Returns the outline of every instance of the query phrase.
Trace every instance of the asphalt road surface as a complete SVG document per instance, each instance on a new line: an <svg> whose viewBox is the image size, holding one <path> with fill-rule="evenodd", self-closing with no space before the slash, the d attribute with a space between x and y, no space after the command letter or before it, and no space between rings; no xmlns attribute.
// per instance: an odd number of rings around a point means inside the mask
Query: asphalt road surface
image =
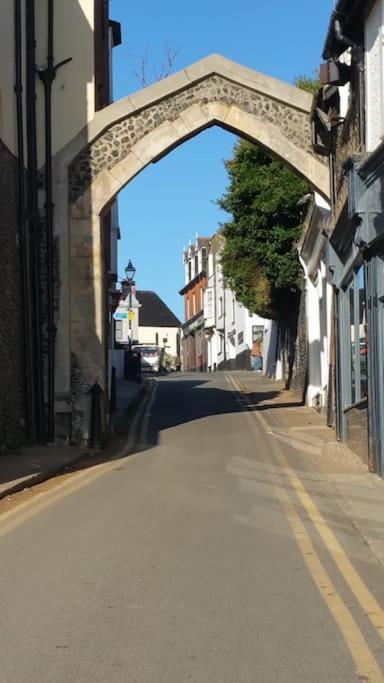
<svg viewBox="0 0 384 683"><path fill-rule="evenodd" d="M43 683L128 681L138 683L235 683L384 681L383 570L333 500L323 494L311 472L291 446L278 443L268 428L269 413L257 409L258 393L247 399L240 375L216 375L180 375L156 379L131 428L127 449L135 436L134 455L83 469L59 479L0 515L0 681L6 683Z"/></svg>

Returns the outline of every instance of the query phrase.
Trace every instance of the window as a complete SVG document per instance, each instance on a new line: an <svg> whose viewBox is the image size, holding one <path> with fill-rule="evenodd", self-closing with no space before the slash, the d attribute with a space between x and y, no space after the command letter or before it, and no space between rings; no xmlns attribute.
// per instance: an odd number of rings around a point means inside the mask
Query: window
<svg viewBox="0 0 384 683"><path fill-rule="evenodd" d="M199 272L198 255L197 253L195 256L194 262L195 270L194 274L196 278L196 276Z"/></svg>
<svg viewBox="0 0 384 683"><path fill-rule="evenodd" d="M235 299L232 299L232 320L234 324L235 322Z"/></svg>
<svg viewBox="0 0 384 683"><path fill-rule="evenodd" d="M358 402L367 396L367 325L365 271L362 265L354 274L346 292L347 300L348 330L349 328L348 343L350 360L348 361L350 370L350 376L348 380L349 392L347 403L353 404Z"/></svg>
<svg viewBox="0 0 384 683"><path fill-rule="evenodd" d="M189 260L188 265L188 276L189 282L192 278L192 267L191 260Z"/></svg>
<svg viewBox="0 0 384 683"><path fill-rule="evenodd" d="M365 271L363 265L358 272L357 276L358 292L358 309L359 313L358 322L358 328L359 332L358 336L359 342L359 350L358 348L360 371L360 398L366 397L368 388L367 379L367 322L366 299L366 294Z"/></svg>
<svg viewBox="0 0 384 683"><path fill-rule="evenodd" d="M206 319L210 319L214 317L213 302L214 304L213 297L213 288L207 288L205 291L205 298L206 296L205 303L206 304L205 317Z"/></svg>
<svg viewBox="0 0 384 683"><path fill-rule="evenodd" d="M202 255L202 269L205 270L206 268L207 252L206 247L202 247L201 253Z"/></svg>
<svg viewBox="0 0 384 683"><path fill-rule="evenodd" d="M253 325L252 328L252 342L262 342L263 338L263 326L257 325Z"/></svg>
<svg viewBox="0 0 384 683"><path fill-rule="evenodd" d="M223 298L224 297L220 296L219 301L219 317L221 318L223 315Z"/></svg>
<svg viewBox="0 0 384 683"><path fill-rule="evenodd" d="M243 331L242 331L238 333L238 345L243 344L244 340L244 335Z"/></svg>

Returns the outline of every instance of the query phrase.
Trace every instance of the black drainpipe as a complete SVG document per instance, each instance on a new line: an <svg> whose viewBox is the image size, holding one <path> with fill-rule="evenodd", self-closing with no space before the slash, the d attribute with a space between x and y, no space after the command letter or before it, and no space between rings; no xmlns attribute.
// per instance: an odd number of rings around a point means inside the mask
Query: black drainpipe
<svg viewBox="0 0 384 683"><path fill-rule="evenodd" d="M48 0L48 37L47 66L45 70L39 74L43 81L45 92L45 194L46 247L47 289L47 337L48 347L47 370L47 442L54 442L55 436L54 387L54 344L55 340L54 319L54 274L53 261L54 257L53 250L53 216L52 183L52 83L55 77L53 48L54 30L54 9L53 0Z"/></svg>
<svg viewBox="0 0 384 683"><path fill-rule="evenodd" d="M38 206L37 140L36 111L36 66L35 55L36 49L35 26L35 5L34 0L25 0L26 15L25 20L26 24L26 111L28 170L27 177L28 181L27 190L28 219L29 237L31 249L31 259L30 263L31 277L29 284L33 303L33 313L31 317L31 326L29 333L32 337L34 352L35 374L34 388L36 412L36 439L44 443L45 438L44 421L44 400L43 363L41 337L41 294L40 289L41 285L40 270L40 232Z"/></svg>
<svg viewBox="0 0 384 683"><path fill-rule="evenodd" d="M18 215L19 231L22 259L23 308L24 313L25 365L26 406L27 420L27 437L32 440L36 440L36 408L34 391L35 381L35 360L33 340L31 333L33 326L33 307L31 281L31 248L26 219L25 176L24 151L23 107L22 60L22 31L21 0L15 0L14 8L15 54L15 87L17 134L18 180Z"/></svg>
<svg viewBox="0 0 384 683"><path fill-rule="evenodd" d="M55 344L54 303L54 251L53 228L54 209L53 198L52 167L52 86L58 68L71 60L71 58L64 60L55 66L54 61L54 0L48 0L47 45L47 65L45 69L39 71L39 76L44 86L45 130L45 202L46 260L47 284L47 403L47 432L46 437L48 442L53 443L55 439L55 411L54 407L55 397L55 386L54 382L55 362L54 350Z"/></svg>

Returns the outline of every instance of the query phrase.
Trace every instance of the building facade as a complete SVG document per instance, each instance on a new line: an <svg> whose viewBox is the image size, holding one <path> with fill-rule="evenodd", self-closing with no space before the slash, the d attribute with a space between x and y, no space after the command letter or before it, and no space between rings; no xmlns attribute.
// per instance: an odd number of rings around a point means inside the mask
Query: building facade
<svg viewBox="0 0 384 683"><path fill-rule="evenodd" d="M334 379L330 378L328 392L336 397L336 425L338 433L372 470L384 476L384 319L383 315L384 275L384 223L383 219L384 125L384 61L383 47L384 9L382 0L368 3L339 0L331 17L323 54L326 61L321 70L323 86L315 104L313 119L313 138L316 151L329 156L331 172L331 215L324 228L326 238L326 262L334 295L334 326L329 329L335 344L336 371Z"/></svg>
<svg viewBox="0 0 384 683"><path fill-rule="evenodd" d="M208 238L197 238L195 244L190 246L183 256L186 284L180 293L184 295L186 321L182 327L183 369L187 371L248 370L253 368L273 374L276 358L271 359L271 345L273 338L271 331L273 323L249 312L236 298L234 293L229 287L223 274L220 259L225 240L220 233Z"/></svg>
<svg viewBox="0 0 384 683"><path fill-rule="evenodd" d="M0 25L0 263L3 276L3 285L0 295L0 316L8 322L0 329L0 450L29 439L43 442L52 441L60 434L60 416L57 421L59 434L55 432L55 407L65 423L68 404L54 393L54 374L60 349L54 350L62 332L57 317L60 295L59 267L69 259L65 249L58 249L58 241L54 235L55 207L53 201L52 158L66 145L93 119L96 111L109 103L111 94L110 69L111 47L119 42L119 25L109 20L107 3L102 0L69 0L65 2L28 0L15 0L4 5ZM109 239L110 218L103 229L105 245Z"/></svg>
<svg viewBox="0 0 384 683"><path fill-rule="evenodd" d="M221 266L221 255L225 240L221 234L215 234L209 241L207 249L206 278L206 287L204 293L204 328L207 346L207 370L212 371L225 369L234 370L244 370L257 369L261 372L265 372L268 362L268 332L272 322L251 313L237 300L234 293L227 284Z"/></svg>
<svg viewBox="0 0 384 683"><path fill-rule="evenodd" d="M159 347L175 361L177 357L180 357L180 338L181 322L160 297L154 291L137 290L136 295L140 306L139 317L138 338L139 344L154 344Z"/></svg>
<svg viewBox="0 0 384 683"><path fill-rule="evenodd" d="M207 250L210 239L197 237L194 245L190 245L183 255L183 259L185 278L185 285L179 292L184 298L185 320L182 326L182 367L185 372L202 371L207 370L207 341L204 332L204 308L203 299L206 281Z"/></svg>

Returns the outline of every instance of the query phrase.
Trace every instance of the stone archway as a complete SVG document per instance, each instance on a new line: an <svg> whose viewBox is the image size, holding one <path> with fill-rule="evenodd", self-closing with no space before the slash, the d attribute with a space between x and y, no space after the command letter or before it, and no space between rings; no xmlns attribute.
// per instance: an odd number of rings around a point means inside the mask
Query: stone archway
<svg viewBox="0 0 384 683"><path fill-rule="evenodd" d="M177 146L210 126L217 125L262 145L310 182L314 189L327 198L329 191L328 167L324 159L312 152L309 114L313 103L311 95L285 83L236 64L217 55L213 55L170 77L113 104L96 114L94 119L54 160L56 191L56 233L59 240L60 280L61 284L56 359L57 412L60 412L60 399L77 406L81 415L83 396L90 385L97 380L103 387L105 363L103 254L100 231L100 215L121 189L147 165L157 161Z"/></svg>

